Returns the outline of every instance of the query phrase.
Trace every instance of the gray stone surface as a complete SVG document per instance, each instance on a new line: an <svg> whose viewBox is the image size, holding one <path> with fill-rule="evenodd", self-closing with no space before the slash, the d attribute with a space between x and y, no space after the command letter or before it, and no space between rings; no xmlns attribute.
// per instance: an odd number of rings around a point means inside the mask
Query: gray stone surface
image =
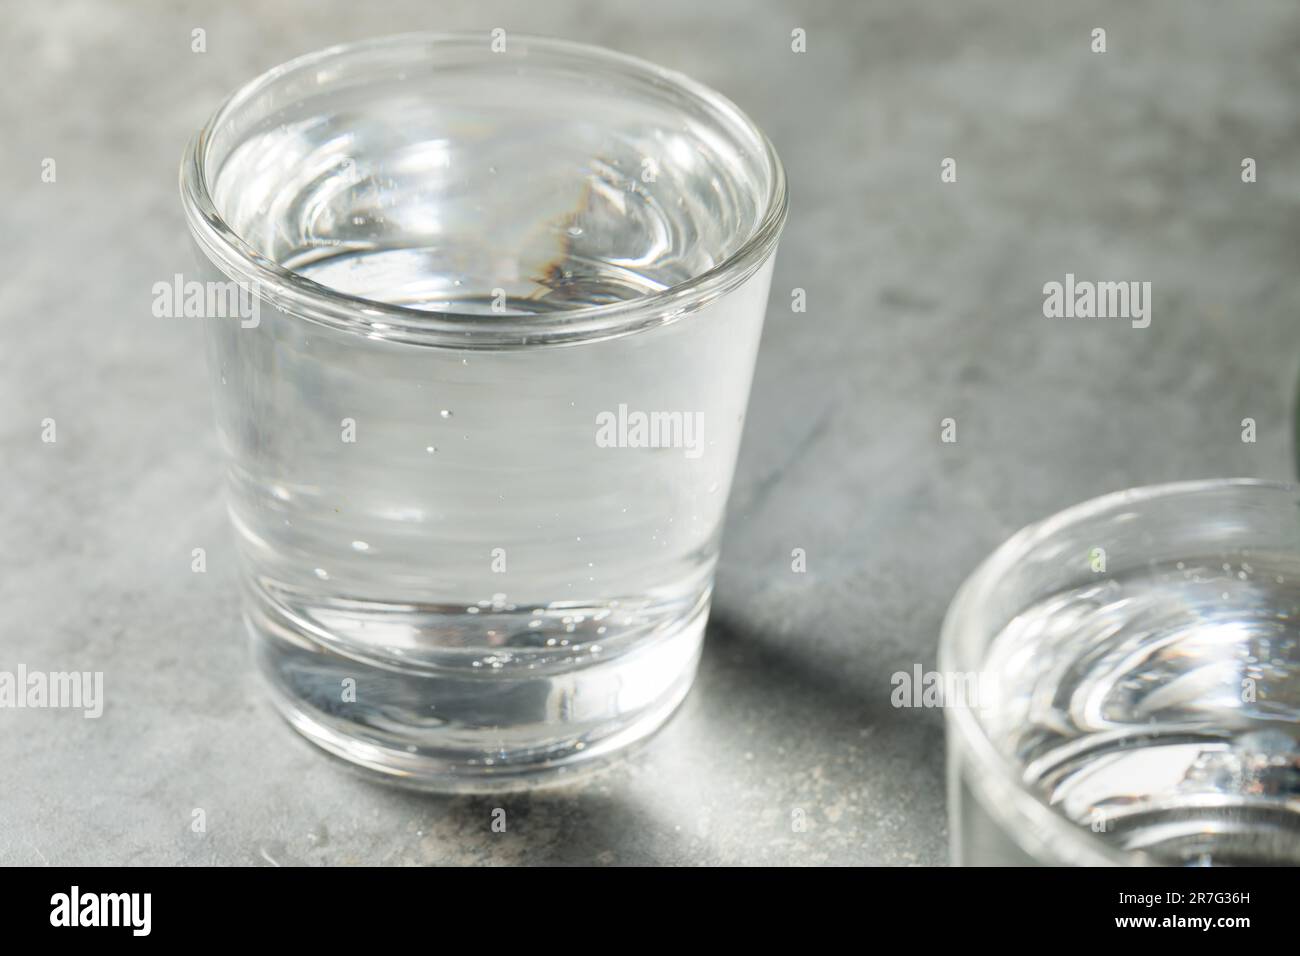
<svg viewBox="0 0 1300 956"><path fill-rule="evenodd" d="M1297 360L1298 127L1300 9L1290 2L1097 4L919 3L354 3L350 1L212 4L47 3L6 8L0 31L0 198L0 531L0 668L104 670L109 703L99 721L60 711L0 710L0 863L150 863L942 863L946 858L941 714L889 706L889 674L918 662L930 668L947 599L978 560L1017 526L1085 497L1135 484L1218 475L1289 477ZM276 720L245 661L199 338L193 323L150 317L151 284L191 267L175 179L182 144L227 90L289 56L335 42L401 30L495 28L596 41L685 71L731 95L767 129L787 162L794 200L776 272L702 672L686 707L646 749L585 786L501 799L419 797L365 783L319 756ZM1041 286L1066 274L1153 282L1153 326L1043 319ZM1240 183L1241 157L1258 159L1259 183ZM1108 53L1089 52L1091 27L1108 29ZM190 550L207 548L209 573L191 573ZM208 53L190 53L191 28L207 29ZM808 53L789 52L792 28L808 30ZM939 442L942 418L958 420L957 444ZM939 164L957 158L958 183L940 184ZM493 807L508 809L508 833L490 832ZM807 289L808 312L790 312L791 288ZM792 548L807 549L808 573L791 573ZM1242 418L1258 421L1258 443L1241 443ZM41 183L42 158L57 159L57 183ZM39 440L45 417L57 419L57 444ZM206 811L207 833L191 832L193 809Z"/></svg>

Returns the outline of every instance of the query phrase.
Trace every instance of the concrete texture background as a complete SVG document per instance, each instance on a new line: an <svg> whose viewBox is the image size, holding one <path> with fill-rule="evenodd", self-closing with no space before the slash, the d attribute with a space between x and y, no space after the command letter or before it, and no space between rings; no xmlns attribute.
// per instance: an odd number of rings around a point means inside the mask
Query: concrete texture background
<svg viewBox="0 0 1300 956"><path fill-rule="evenodd" d="M7 81L0 89L0 262L0 669L104 670L108 703L99 721L62 711L0 710L0 862L12 864L436 863L935 864L946 861L941 714L889 706L890 673L933 664L940 621L952 592L980 558L1018 526L1079 500L1130 485L1221 474L1290 478L1292 409L1300 347L1297 286L1300 8L1285 2L1020 3L960 2L353 3L349 2L51 3L6 7L0 45ZM601 43L687 72L730 95L770 133L788 166L793 207L779 256L702 671L688 704L649 747L586 786L506 798L436 798L399 793L358 779L303 744L273 716L245 659L198 328L150 315L151 284L191 268L175 178L182 145L226 91L289 56L344 40L410 29L496 28ZM1065 275L1153 282L1153 326L1043 319L1042 283ZM958 183L940 184L940 161L958 159ZM190 550L207 548L208 574L190 572ZM1258 160L1259 182L1239 181L1243 156ZM1089 51L1092 27L1108 29L1108 52ZM792 28L807 30L808 53L790 53ZM808 312L791 313L791 288L807 289ZM942 418L958 420L957 443L939 441ZM192 28L207 29L207 53L190 53ZM491 833L491 810L507 808L508 832ZM807 574L790 572L793 547L807 550ZM40 441L43 418L57 419L58 443ZM1242 418L1258 421L1257 443L1240 441ZM41 182L42 158L57 159L57 183ZM206 811L207 833L191 832L193 809Z"/></svg>

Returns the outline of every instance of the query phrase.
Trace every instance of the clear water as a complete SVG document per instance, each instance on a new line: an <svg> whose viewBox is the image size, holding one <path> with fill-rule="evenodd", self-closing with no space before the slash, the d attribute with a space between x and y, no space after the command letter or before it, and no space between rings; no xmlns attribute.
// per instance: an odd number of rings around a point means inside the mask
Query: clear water
<svg viewBox="0 0 1300 956"><path fill-rule="evenodd" d="M210 338L220 426L232 463L231 511L247 567L252 625L264 666L302 730L354 761L418 776L525 767L616 742L632 723L662 719L688 688L699 646L770 277L770 263L735 293L660 329L562 348L491 350L401 345L314 325L265 307L256 331L214 323ZM336 291L423 310L538 316L647 295L702 273L735 250L754 227L761 196L737 193L719 171L740 161L713 138L647 107L639 116L584 83L558 125L520 79L487 106L447 88L428 98L369 89L363 110L345 94L298 107L305 115L273 114L250 130L225 160L213 193L227 220L266 256ZM704 423L698 456L678 447L599 447L596 417L619 410L694 414ZM340 685L355 684L356 701L340 700Z"/></svg>
<svg viewBox="0 0 1300 956"><path fill-rule="evenodd" d="M1300 563L1293 557L1237 554L1229 559L1187 560L1054 595L1018 615L990 645L986 668L996 678L998 704L983 716L993 740L1024 768L1024 776L1063 814L1124 850L1143 850L1161 862L1183 864L1300 863Z"/></svg>
<svg viewBox="0 0 1300 956"><path fill-rule="evenodd" d="M446 80L418 96L407 82L390 89L347 90L267 117L248 131L226 157L213 188L214 200L229 224L265 256L339 291L423 310L491 313L496 289L505 293L504 314L541 314L632 299L680 284L725 260L753 233L766 201L764 184L741 190L751 147L730 142L666 104L634 102L587 83L567 88L560 103L539 103L534 80L495 70L489 90L477 76Z"/></svg>

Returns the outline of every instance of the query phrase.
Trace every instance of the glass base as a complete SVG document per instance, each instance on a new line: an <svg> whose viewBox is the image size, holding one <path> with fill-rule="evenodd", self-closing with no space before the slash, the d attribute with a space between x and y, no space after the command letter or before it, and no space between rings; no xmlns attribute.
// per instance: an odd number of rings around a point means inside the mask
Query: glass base
<svg viewBox="0 0 1300 956"><path fill-rule="evenodd" d="M561 657L533 655L452 655L436 665L426 660L412 666L347 653L268 601L252 601L245 619L253 641L254 654L278 710L299 733L329 753L399 786L442 792L500 792L568 782L597 769L658 729L686 697L695 675L709 609L707 590L688 616L623 646Z"/></svg>

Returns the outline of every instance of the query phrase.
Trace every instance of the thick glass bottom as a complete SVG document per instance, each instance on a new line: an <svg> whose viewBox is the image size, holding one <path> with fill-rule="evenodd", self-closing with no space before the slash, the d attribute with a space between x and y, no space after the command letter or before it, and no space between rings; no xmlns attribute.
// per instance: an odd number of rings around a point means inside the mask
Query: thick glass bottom
<svg viewBox="0 0 1300 956"><path fill-rule="evenodd" d="M279 711L299 733L327 752L387 781L417 789L448 792L498 792L566 782L602 767L659 728L684 699L694 679L709 609L707 589L687 614L636 639L620 641L607 648L578 647L557 655L552 649L513 649L508 653L465 651L407 664L354 653L261 592L249 602L246 617L257 661ZM446 621L446 626L459 634L470 621Z"/></svg>

